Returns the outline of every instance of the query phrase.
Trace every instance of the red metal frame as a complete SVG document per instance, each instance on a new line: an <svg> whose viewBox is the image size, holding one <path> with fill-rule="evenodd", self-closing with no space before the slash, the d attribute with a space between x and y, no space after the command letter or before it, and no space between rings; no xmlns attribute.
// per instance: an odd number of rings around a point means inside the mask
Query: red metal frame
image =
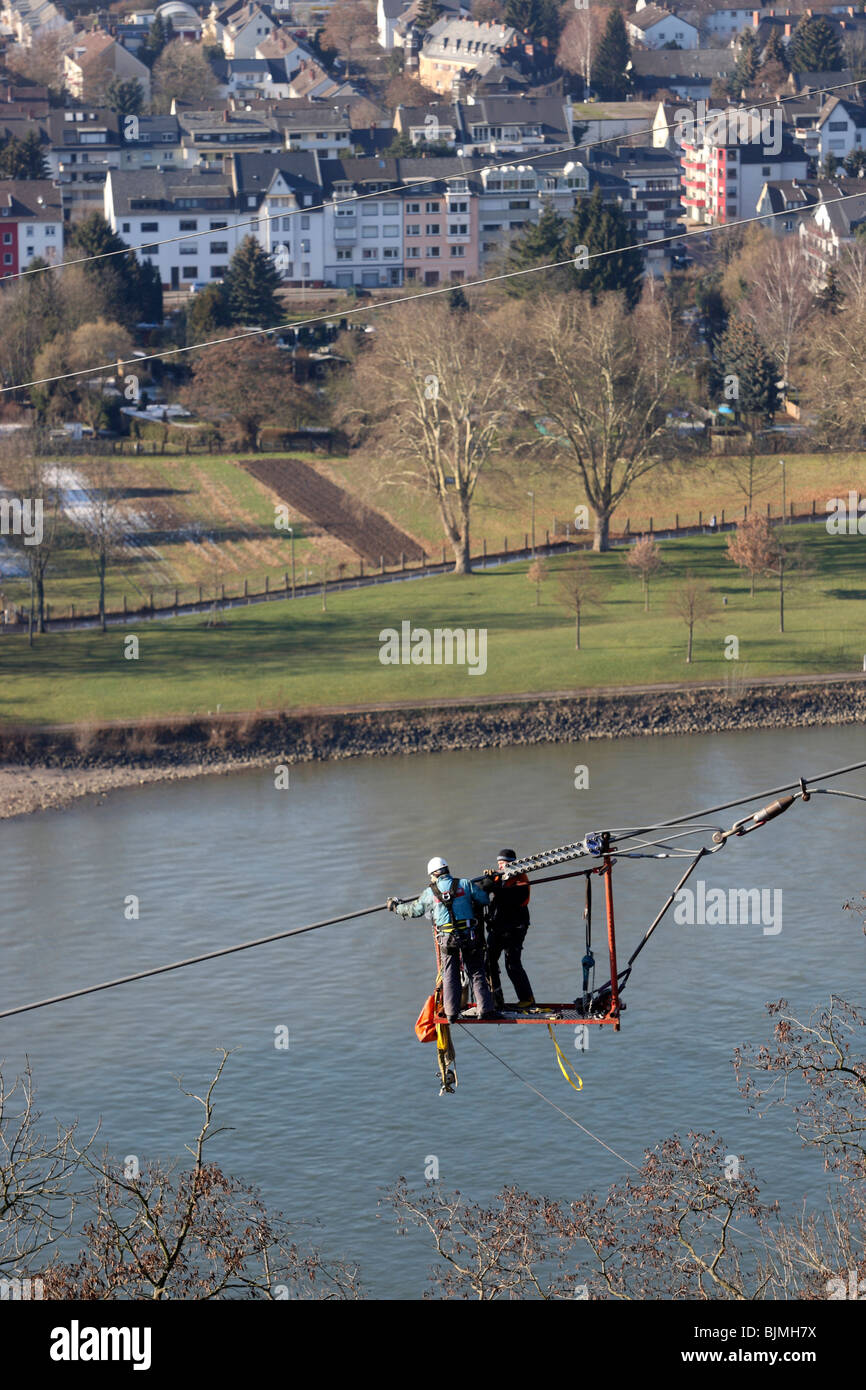
<svg viewBox="0 0 866 1390"><path fill-rule="evenodd" d="M496 1019L482 1019L471 1014L461 1015L459 1023L469 1025L491 1024L496 1026L512 1024L543 1024L576 1026L581 1024L613 1027L614 1031L619 1031L621 1009L618 986L612 877L612 857L606 853L602 866L591 871L602 875L605 882L605 905L610 969L611 997L609 1010L605 1016L585 1017L576 1011L574 1002L564 1003L536 1004L534 1009L542 1011L530 1014L512 1009L507 1016ZM442 968L438 939L434 925L434 938L438 974ZM448 1021L444 1014L437 1014L435 1023L447 1025Z"/></svg>

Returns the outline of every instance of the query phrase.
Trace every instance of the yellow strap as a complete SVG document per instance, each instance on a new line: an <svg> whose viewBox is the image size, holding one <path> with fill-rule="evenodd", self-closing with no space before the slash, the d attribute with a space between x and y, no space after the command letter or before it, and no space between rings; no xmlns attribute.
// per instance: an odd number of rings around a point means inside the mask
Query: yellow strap
<svg viewBox="0 0 866 1390"><path fill-rule="evenodd" d="M548 1028L555 1050L559 1067L568 1083L577 1091L582 1090L583 1086L582 1080L578 1074L572 1070L569 1064L566 1060L554 1035L552 1024L548 1022ZM572 1078L573 1075L576 1079L577 1085Z"/></svg>

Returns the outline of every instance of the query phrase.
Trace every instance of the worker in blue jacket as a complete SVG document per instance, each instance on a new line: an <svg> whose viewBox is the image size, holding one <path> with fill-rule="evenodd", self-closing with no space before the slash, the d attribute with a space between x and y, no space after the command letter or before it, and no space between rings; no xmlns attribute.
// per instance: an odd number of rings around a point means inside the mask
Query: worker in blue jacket
<svg viewBox="0 0 866 1390"><path fill-rule="evenodd" d="M485 972L478 928L479 911L488 904L488 894L469 880L452 876L444 859L435 856L427 864L430 885L412 902L402 903L392 898L388 899L388 908L404 918L414 918L428 915L434 923L441 956L444 1010L450 1022L459 1019L461 999L461 958L474 993L478 1015L482 1018L499 1018Z"/></svg>

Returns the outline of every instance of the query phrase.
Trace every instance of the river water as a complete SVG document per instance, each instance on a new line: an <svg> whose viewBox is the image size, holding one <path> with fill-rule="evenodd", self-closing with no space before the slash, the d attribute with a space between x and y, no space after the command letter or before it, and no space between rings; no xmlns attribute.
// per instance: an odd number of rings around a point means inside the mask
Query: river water
<svg viewBox="0 0 866 1390"><path fill-rule="evenodd" d="M115 1156L177 1158L199 1119L173 1078L198 1091L215 1068L217 1046L235 1049L218 1092L218 1118L232 1129L217 1139L210 1154L296 1220L327 1253L359 1260L369 1296L420 1298L431 1256L420 1234L401 1239L377 1200L398 1175L420 1187L435 1155L443 1187L486 1200L508 1181L561 1199L606 1186L627 1171L614 1157L551 1110L467 1037L457 1037L460 1084L456 1095L439 1098L434 1049L415 1040L413 1022L432 984L432 939L426 922L404 923L385 913L0 1022L0 1053L7 1075L31 1059L43 1113L102 1127L102 1140ZM117 792L106 800L3 824L2 1000L5 1007L365 906L422 887L427 857L441 852L457 872L478 873L504 844L526 853L567 842L599 827L645 824L863 758L863 730L849 728L631 740L338 762L292 768L290 788L277 791L270 770ZM730 1060L735 1045L768 1034L764 1003L785 996L801 1011L825 1003L833 991L863 1005L866 944L859 918L841 907L865 887L866 804L820 795L708 860L697 875L710 887L782 890L782 925L677 925L668 917L638 962L628 990L621 1034L593 1029L586 1053L576 1052L571 1028L558 1034L585 1081L579 1096L565 1086L544 1028L484 1028L478 1035L541 1090L631 1161L672 1132L714 1130L759 1173L767 1197L819 1202L826 1183L818 1161L802 1150L786 1111L751 1117L737 1092ZM574 998L583 948L581 880L537 888L525 958L537 997ZM680 875L679 862L641 860L618 865L614 883L621 963ZM834 785L866 793L861 772ZM576 765L588 767L589 789L575 790ZM138 921L124 915L129 894L139 898ZM274 1046L287 1027L289 1048Z"/></svg>

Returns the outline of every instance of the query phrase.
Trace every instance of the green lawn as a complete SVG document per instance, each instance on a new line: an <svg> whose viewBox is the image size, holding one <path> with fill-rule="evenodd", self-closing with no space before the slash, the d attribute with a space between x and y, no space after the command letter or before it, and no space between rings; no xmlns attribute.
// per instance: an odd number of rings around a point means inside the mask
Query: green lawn
<svg viewBox="0 0 866 1390"><path fill-rule="evenodd" d="M501 694L523 691L724 678L736 672L749 676L860 670L866 645L866 538L828 536L822 527L797 528L814 569L810 578L791 583L786 602L786 633L778 634L777 595L765 579L753 601L747 579L726 560L721 537L663 544L666 567L653 586L651 611L645 614L639 586L627 573L622 552L593 557L600 579L608 586L604 606L584 621L582 651L575 652L572 619L555 601L556 562L552 562L539 609L523 564L462 578L448 576L330 595L326 614L317 598L255 606L225 614L225 626L210 629L201 618L141 625L98 633L48 634L30 650L25 637L0 637L0 718L13 721L63 722L225 711ZM487 671L475 677L461 667L381 664L379 631L405 622L424 628L479 628L487 630ZM685 665L685 625L667 610L667 599L688 568L708 582L718 607L698 632L693 664ZM736 665L722 657L725 638L738 636L741 660ZM130 631L140 638L140 659L124 660L124 642Z"/></svg>

